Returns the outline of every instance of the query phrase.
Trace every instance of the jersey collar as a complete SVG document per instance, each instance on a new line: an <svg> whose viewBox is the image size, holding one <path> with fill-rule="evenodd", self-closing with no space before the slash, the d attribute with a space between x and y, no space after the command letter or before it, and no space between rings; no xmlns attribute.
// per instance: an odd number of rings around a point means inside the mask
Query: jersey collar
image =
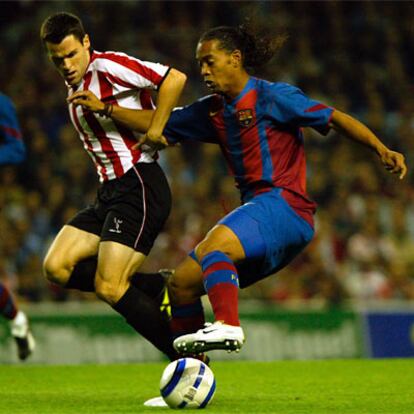
<svg viewBox="0 0 414 414"><path fill-rule="evenodd" d="M227 102L227 104L231 105L235 105L239 100L243 98L243 96L251 90L254 89L256 78L252 77L251 76L243 89L237 97Z"/></svg>

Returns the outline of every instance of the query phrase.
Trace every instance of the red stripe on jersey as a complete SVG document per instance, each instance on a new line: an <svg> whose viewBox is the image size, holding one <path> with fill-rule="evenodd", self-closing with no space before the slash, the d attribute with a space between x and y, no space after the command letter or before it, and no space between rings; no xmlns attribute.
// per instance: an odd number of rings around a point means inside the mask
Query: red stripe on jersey
<svg viewBox="0 0 414 414"><path fill-rule="evenodd" d="M138 149L133 149L132 147L137 144L137 140L134 134L131 130L127 128L122 125L115 122L115 125L125 144L130 151L132 158L132 163L135 164L138 162L141 156L141 151Z"/></svg>
<svg viewBox="0 0 414 414"><path fill-rule="evenodd" d="M0 128L8 135L12 136L12 137L20 140L21 138L22 140L22 135L20 131L14 128L1 125Z"/></svg>
<svg viewBox="0 0 414 414"><path fill-rule="evenodd" d="M130 57L107 52L103 53L98 53L94 52L94 59L99 58L107 59L119 64L131 70L150 81L156 85L158 85L162 82L163 78L156 72L150 68L141 64L138 60L131 59Z"/></svg>
<svg viewBox="0 0 414 414"><path fill-rule="evenodd" d="M95 72L97 73L99 83L100 93L100 97L101 101L103 101L107 103L112 103L112 104L116 103L116 99L113 95L113 90L111 82L109 82L108 78L106 73L99 71Z"/></svg>
<svg viewBox="0 0 414 414"><path fill-rule="evenodd" d="M142 89L140 94L140 98L143 110L144 109L152 109L154 108L150 91L146 89Z"/></svg>
<svg viewBox="0 0 414 414"><path fill-rule="evenodd" d="M105 131L95 116L91 111L83 109L84 118L93 132L95 136L99 141L101 145L103 151L112 163L116 177L121 177L124 173L123 167L120 161L120 159ZM92 77L92 72L87 72L84 78L84 90L88 90Z"/></svg>
<svg viewBox="0 0 414 414"><path fill-rule="evenodd" d="M137 163L140 157L141 153L140 149L131 149L137 142L134 133L130 129L119 124L114 121L116 128L128 149L130 150L133 164ZM113 95L113 90L111 82L109 82L107 77L108 73L97 71L100 88L101 99L108 103L117 104L117 100Z"/></svg>
<svg viewBox="0 0 414 414"><path fill-rule="evenodd" d="M306 191L306 165L303 141L298 137L291 133L286 131L279 131L270 127L265 130L268 138L269 149L273 166L273 175L272 180L275 187L283 188L282 196L294 210L313 227L313 214L316 208L316 204L308 198Z"/></svg>
<svg viewBox="0 0 414 414"><path fill-rule="evenodd" d="M229 170L230 175L233 176L235 175L235 169L229 152L227 146L227 136L224 118L222 110L215 110L215 109L210 112L210 119L217 133L218 137L219 144L222 152L227 162L227 166Z"/></svg>
<svg viewBox="0 0 414 414"><path fill-rule="evenodd" d="M261 179L263 172L263 165L261 152L259 131L257 127L256 113L257 91L253 89L248 92L245 95L235 106L238 113L236 116L242 116L239 111L246 111L252 118L249 125L244 127L239 121L240 138L243 154L243 164L245 172L245 179L248 183L253 177L253 180Z"/></svg>
<svg viewBox="0 0 414 414"><path fill-rule="evenodd" d="M316 111L328 108L329 107L323 104L319 103L311 107L306 110L305 109L305 113L316 112Z"/></svg>
<svg viewBox="0 0 414 414"><path fill-rule="evenodd" d="M123 80L118 77L107 72L103 72L113 83L126 87L130 89L137 89L137 86L133 84Z"/></svg>
<svg viewBox="0 0 414 414"><path fill-rule="evenodd" d="M76 110L76 109L75 105L71 104L72 118L76 126L76 127L80 134L82 134L84 142L89 153L92 154L92 158L97 169L99 171L98 165L99 166L101 167L101 173L104 180L107 180L106 169L101 160L99 157L97 157L93 149L88 135L84 130L80 124Z"/></svg>

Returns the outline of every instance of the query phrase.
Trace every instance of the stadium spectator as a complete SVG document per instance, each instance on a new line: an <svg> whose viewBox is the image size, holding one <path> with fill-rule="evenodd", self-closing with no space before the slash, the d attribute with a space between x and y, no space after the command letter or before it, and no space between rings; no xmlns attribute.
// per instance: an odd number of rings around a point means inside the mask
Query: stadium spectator
<svg viewBox="0 0 414 414"><path fill-rule="evenodd" d="M25 157L25 147L23 142L22 135L13 103L6 95L0 93L0 166L11 164L17 164L23 161ZM0 314L10 321L10 325L11 333L16 342L19 359L24 360L31 355L35 347L35 341L29 326L29 322L25 313L17 307L16 302L7 286L2 282L0 282ZM2 280L6 273L5 262L0 259L0 272ZM7 192L7 187L2 190ZM7 229L2 228L2 233ZM6 233L1 235L6 238Z"/></svg>
<svg viewBox="0 0 414 414"><path fill-rule="evenodd" d="M413 162L414 101L409 92L412 88L413 70L410 57L413 53L411 22L414 18L414 8L411 2L387 2L376 8L374 3L348 2L321 2L316 8L314 2L256 2L252 5L245 2L199 2L196 9L193 3L184 1L174 5L170 2L103 2L97 10L92 1L66 3L69 9L85 18L94 32L94 42L97 49L123 50L151 61L167 62L188 74L188 85L183 92L182 103L191 102L203 92L192 56L200 28L237 22L252 10L267 23L291 35L276 64L265 67L266 77L296 84L323 102L327 97L340 108L368 124L374 108L380 108L383 120L376 131L389 146L397 148L406 155L408 166ZM0 210L0 224L3 229L15 228L0 244L0 252L9 267L13 269L12 287L24 300L91 300L95 295L84 295L72 290L52 289L44 283L36 283L30 290L20 285L22 280L27 280L25 259L36 265L20 242L33 237L26 210L26 199L33 190L40 195L41 205L38 214L49 219L50 226L44 228L43 249L40 259L59 229L83 206L93 202L95 190L94 169L82 147L73 144L75 132L68 122L65 91L61 86L59 77L53 76L53 67L42 64L40 50L33 35L42 19L60 8L55 2L17 2L0 2L0 36L2 40L1 56L3 69L0 73L0 88L13 97L18 111L24 115L21 119L29 155L25 163L16 171L7 171L8 191L2 191L3 185L0 181L0 205L7 203L8 208ZM408 177L396 187L393 178L381 173L366 154L336 139L332 131L329 139L307 130L305 134L309 179L309 192L319 204L318 217L326 216L330 223L328 234L316 224L318 237L311 242L310 248L322 238L334 255L324 266L343 286L353 264L346 247L351 236L360 232L362 225L361 218L368 201L361 186L355 187L359 168L369 164L370 178L379 182L379 192L371 195L368 200L379 205L378 224L383 232L392 239L397 239L393 225L392 214L394 202L402 205L401 215L406 218L407 233L404 239L404 250L408 252L414 244L414 227L412 169L408 172ZM238 195L227 183L223 189L222 173L225 168L218 153L209 154L209 162L204 161L204 149L210 146L186 145L160 153L160 163L167 172L173 171L169 178L173 194L198 194L197 202L191 197L174 197L174 211L143 266L150 271L179 262L185 256L183 247L190 241L183 230L195 222L199 228L191 235L197 240L225 211L233 208ZM268 293L279 286L279 278L269 278L253 288L242 291L242 298L268 299ZM63 185L62 207L49 208L52 189ZM203 175L206 165L213 166L211 180L203 180L203 187L191 177ZM308 55L323 77L315 78L304 59ZM42 151L33 138L40 133L44 135L47 145ZM414 280L411 265L403 264L397 269L407 269L406 282ZM385 275L392 277L392 263L386 263ZM186 22L185 30L178 30L177 23ZM304 292L305 301L312 301L314 297ZM203 205L203 216L201 221L198 205ZM301 38L313 39L306 46ZM175 158L181 158L180 165L174 166ZM156 15L157 19L146 19L147 15ZM293 283L292 278L286 277L286 284ZM372 47L373 42L384 47ZM289 303L289 296L281 304Z"/></svg>
<svg viewBox="0 0 414 414"><path fill-rule="evenodd" d="M170 190L164 174L156 161L156 151L151 146L152 142L158 142L171 110L176 104L187 77L177 70L160 64L142 61L119 52L99 52L91 49L90 40L77 16L63 11L49 16L41 26L40 36L49 57L68 87L68 103L70 116L84 146L94 163L101 183L94 205L83 209L64 225L50 247L44 261L44 271L49 280L65 287L87 291L96 291L97 296L106 302L125 318L128 324L173 360L177 355L172 346L167 320L160 313L158 304L130 283L130 278L143 263L169 214L171 202ZM147 144L146 150L132 148L138 139L133 131L112 120L110 115L117 104L132 108L153 108L149 89L158 90L157 107L147 133L140 139L142 144ZM93 113L84 106L84 95L90 91L98 94L104 103L98 112ZM165 328L155 331L155 326ZM72 179L77 180L78 176L74 174Z"/></svg>

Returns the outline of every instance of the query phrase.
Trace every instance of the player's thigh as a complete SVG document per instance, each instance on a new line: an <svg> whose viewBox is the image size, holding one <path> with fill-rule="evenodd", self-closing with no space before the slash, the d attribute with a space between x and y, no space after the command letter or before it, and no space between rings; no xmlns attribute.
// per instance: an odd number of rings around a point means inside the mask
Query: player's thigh
<svg viewBox="0 0 414 414"><path fill-rule="evenodd" d="M71 268L79 261L83 259L97 254L100 238L98 235L77 228L70 225L65 225L60 231L49 248L44 260L44 265L47 270L52 272L62 268Z"/></svg>
<svg viewBox="0 0 414 414"><path fill-rule="evenodd" d="M130 247L120 243L111 241L105 241L100 243L98 253L98 258L97 271L95 281L96 292L99 297L112 304L116 303L124 294L130 285L130 277L137 271L144 261L146 257L143 253L137 251Z"/></svg>
<svg viewBox="0 0 414 414"><path fill-rule="evenodd" d="M227 255L232 260L236 262L245 259L245 251L237 235L231 228L224 224L216 224L207 234L203 240L199 243L195 249L195 253L198 260L200 261L208 254L214 251L220 251Z"/></svg>

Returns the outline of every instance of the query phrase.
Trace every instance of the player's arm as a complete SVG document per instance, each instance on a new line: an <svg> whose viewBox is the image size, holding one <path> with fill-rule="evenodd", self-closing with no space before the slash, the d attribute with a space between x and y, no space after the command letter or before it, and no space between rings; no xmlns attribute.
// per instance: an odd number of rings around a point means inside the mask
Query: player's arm
<svg viewBox="0 0 414 414"><path fill-rule="evenodd" d="M370 148L376 152L386 169L395 174L399 174L399 178L402 179L406 175L407 169L404 156L400 153L393 151L386 147L374 133L365 125L351 116L337 110L334 110L330 119L329 126L341 134Z"/></svg>
<svg viewBox="0 0 414 414"><path fill-rule="evenodd" d="M171 68L159 88L156 103L156 109L152 117L150 125L145 135L142 136L139 141L140 145L148 141L154 144L164 143L163 140L162 134L166 124L173 109L177 104L187 78L185 74L173 68Z"/></svg>
<svg viewBox="0 0 414 414"><path fill-rule="evenodd" d="M80 105L84 108L103 116L110 117L115 121L123 124L124 126L142 133L147 133L153 121L155 110L138 110L121 107L117 105L108 104L101 101L93 92L87 90L85 91L80 91L76 92L67 98L67 101L76 105Z"/></svg>

